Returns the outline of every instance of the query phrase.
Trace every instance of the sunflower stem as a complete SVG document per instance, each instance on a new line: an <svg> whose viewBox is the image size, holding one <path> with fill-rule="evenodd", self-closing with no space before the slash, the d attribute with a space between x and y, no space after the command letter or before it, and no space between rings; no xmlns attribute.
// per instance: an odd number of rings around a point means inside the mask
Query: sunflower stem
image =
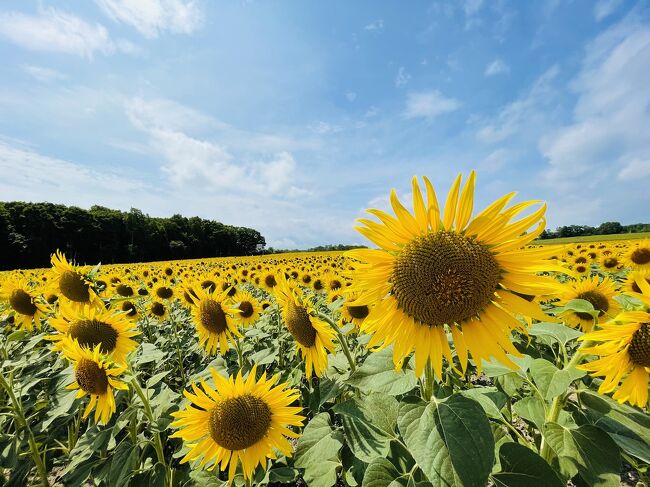
<svg viewBox="0 0 650 487"><path fill-rule="evenodd" d="M430 359L428 359L424 371L424 376L422 380L422 391L421 389L423 400L430 401L433 395L433 391L435 379L435 377Z"/></svg>
<svg viewBox="0 0 650 487"><path fill-rule="evenodd" d="M235 338L235 348L237 353L237 357L239 370L243 370L244 363L242 346L239 338Z"/></svg>
<svg viewBox="0 0 650 487"><path fill-rule="evenodd" d="M555 397L547 414L545 420L545 424L551 422L556 422L558 419L570 391ZM578 366L584 356L585 355L581 352L593 344L589 341L584 341L577 350L569 362L565 366L563 370L569 369ZM543 434L540 447L540 454L549 464L553 456L553 452Z"/></svg>
<svg viewBox="0 0 650 487"><path fill-rule="evenodd" d="M5 379L4 375L0 373L0 385L5 390L11 401L15 419L19 427L24 428L27 432L29 445L31 454L43 486L48 487L50 486L48 479L46 466L44 460L39 451L37 442L26 418L25 417L21 401L16 396L14 393L13 388Z"/></svg>
<svg viewBox="0 0 650 487"><path fill-rule="evenodd" d="M329 324L333 329L336 333L340 344L345 355L349 363L351 371L353 373L356 369L356 364L352 356L345 338L338 326L330 317L323 313L317 311L317 316L321 319Z"/></svg>
<svg viewBox="0 0 650 487"><path fill-rule="evenodd" d="M144 404L144 411L147 418L151 425L155 424L155 420L149 399L142 389L137 379L134 374L130 382L135 392ZM167 484L168 486L172 475L171 471L171 467L167 465L164 455L164 450L162 440L159 432L157 431L153 433L153 446L156 452L158 462L162 464L165 468L167 473Z"/></svg>

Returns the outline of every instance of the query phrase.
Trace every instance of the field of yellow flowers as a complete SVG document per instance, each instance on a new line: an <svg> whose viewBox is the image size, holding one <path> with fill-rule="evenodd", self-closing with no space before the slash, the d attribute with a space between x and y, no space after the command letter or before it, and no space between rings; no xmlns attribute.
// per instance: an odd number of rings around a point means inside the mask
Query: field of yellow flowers
<svg viewBox="0 0 650 487"><path fill-rule="evenodd" d="M513 192L480 211L473 210L475 173L454 181L442 205L430 181L413 181L413 201L408 208L391 192L392 213L368 209L372 219L360 219L358 229L374 246L342 253L304 253L116 265L79 266L59 251L52 255L52 268L0 273L0 485L32 485L163 486L279 485L396 487L451 486L535 486L648 484L650 457L650 418L647 413L650 348L650 240L638 239L541 246L535 239L544 230L546 207L535 202L512 203Z"/></svg>

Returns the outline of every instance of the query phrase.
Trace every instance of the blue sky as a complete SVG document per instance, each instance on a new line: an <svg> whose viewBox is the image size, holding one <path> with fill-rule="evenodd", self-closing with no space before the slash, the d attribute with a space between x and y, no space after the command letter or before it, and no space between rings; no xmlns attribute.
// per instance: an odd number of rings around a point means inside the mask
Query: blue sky
<svg viewBox="0 0 650 487"><path fill-rule="evenodd" d="M428 175L441 193L445 193L457 173L477 169L477 206L483 206L507 191L519 190L520 198L547 200L549 225L650 221L650 12L647 1L620 0L523 2L516 1L352 2L157 0L34 1L8 0L0 4L0 171L0 200L53 201L87 207L96 204L127 210L134 206L154 216L195 215L259 229L273 247L302 248L321 244L365 242L351 227L366 207L386 207L390 188L409 199L412 175Z"/></svg>

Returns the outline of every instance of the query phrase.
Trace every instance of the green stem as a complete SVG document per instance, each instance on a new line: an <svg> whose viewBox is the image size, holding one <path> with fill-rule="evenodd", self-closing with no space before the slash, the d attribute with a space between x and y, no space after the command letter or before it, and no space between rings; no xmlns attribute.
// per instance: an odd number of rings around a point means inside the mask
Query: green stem
<svg viewBox="0 0 650 487"><path fill-rule="evenodd" d="M180 340L177 322L170 315L170 319L174 330L175 340L175 346L177 354L177 357L181 374L182 381L184 386L187 383L186 376L183 365L182 355L180 347Z"/></svg>
<svg viewBox="0 0 650 487"><path fill-rule="evenodd" d="M349 363L351 371L353 373L356 369L356 364L352 356L345 338L338 326L330 317L323 313L317 312L317 316L321 319L329 324L333 329L336 333L340 344L345 355Z"/></svg>
<svg viewBox="0 0 650 487"><path fill-rule="evenodd" d="M235 347L237 354L238 366L240 371L243 370L244 362L243 354L242 345L239 338L235 338Z"/></svg>
<svg viewBox="0 0 650 487"><path fill-rule="evenodd" d="M49 483L48 479L46 466L43 458L41 457L35 437L26 419L22 408L22 404L15 395L12 387L6 381L3 374L0 374L0 385L4 388L11 400L16 421L18 425L26 430L28 435L28 442L33 459L43 486L45 487L49 487Z"/></svg>
<svg viewBox="0 0 650 487"><path fill-rule="evenodd" d="M562 410L569 392L559 395L554 398L551 407L546 416L545 420L545 424L551 422L556 422ZM576 351L574 355L569 362L565 365L564 370L572 368L578 365L584 356L582 350L591 346L593 342L585 341L581 345ZM546 461L550 463L553 453L543 434L542 435L540 450L540 454Z"/></svg>
<svg viewBox="0 0 650 487"><path fill-rule="evenodd" d="M433 395L433 390L434 386L435 378L431 362L430 360L427 360L424 371L424 377L420 380L422 380L422 398L426 401L430 401Z"/></svg>
<svg viewBox="0 0 650 487"><path fill-rule="evenodd" d="M147 418L151 425L155 424L155 420L149 399L142 389L135 376L134 376L130 382L135 392L144 404L144 411ZM154 432L153 435L154 439L153 444L157 456L158 462L164 466L167 472L167 482L168 486L171 478L171 468L166 464L162 440L159 432Z"/></svg>

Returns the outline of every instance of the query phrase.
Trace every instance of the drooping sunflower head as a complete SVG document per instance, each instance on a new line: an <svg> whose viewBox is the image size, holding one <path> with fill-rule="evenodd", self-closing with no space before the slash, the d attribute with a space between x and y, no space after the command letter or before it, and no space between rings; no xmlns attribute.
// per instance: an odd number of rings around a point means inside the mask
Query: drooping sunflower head
<svg viewBox="0 0 650 487"><path fill-rule="evenodd" d="M632 242L624 256L624 261L627 266L632 268L632 269L645 271L650 270L650 239L645 239L638 242Z"/></svg>
<svg viewBox="0 0 650 487"><path fill-rule="evenodd" d="M576 299L580 299L588 301L598 313L598 321L605 321L615 316L619 312L621 308L619 304L614 298L616 294L616 289L614 281L606 277L601 280L598 276L577 281L571 281L564 284L562 292L559 295L560 300L555 304L562 306L566 305L570 301ZM567 310L559 315L568 323L585 331L590 331L594 325L594 317L588 312Z"/></svg>
<svg viewBox="0 0 650 487"><path fill-rule="evenodd" d="M469 351L479 369L481 360L493 357L511 366L515 366L505 353L519 355L509 339L510 331L525 327L515 316L548 320L537 305L521 298L520 293L534 296L550 294L557 285L552 279L536 275L542 271L566 271L557 264L545 259L553 255L554 249L524 248L544 230L546 205L542 205L527 216L515 220L518 214L539 202L529 201L506 208L515 193L504 195L472 219L475 177L473 171L462 189L460 174L453 184L442 212L432 184L425 177L426 201L415 177L412 182L414 213L407 211L392 190L390 200L395 216L374 208L367 211L380 221L361 219L357 230L381 248L351 250L346 255L356 260L353 285L350 290L358 295L355 305L375 305L360 327L373 336L368 346L381 348L394 342L394 363L399 368L404 358L415 348L416 373L421 373L427 360L431 360L436 374L440 377L443 357L452 362L446 331L451 331L461 368L465 371Z"/></svg>
<svg viewBox="0 0 650 487"><path fill-rule="evenodd" d="M313 371L317 376L321 376L327 367L327 354L334 350L334 332L329 325L317 317L312 304L299 286L294 282L289 282L283 275L275 291L275 297L280 307L283 320L288 330L293 337L305 361L306 376L311 377Z"/></svg>
<svg viewBox="0 0 650 487"><path fill-rule="evenodd" d="M218 347L222 355L226 353L234 336L239 337L241 335L237 328L235 316L239 314L240 310L233 306L228 296L230 286L223 292L219 286L211 292L199 287L194 289L196 296L193 300L191 312L198 335L200 345L210 354L214 354Z"/></svg>
<svg viewBox="0 0 650 487"><path fill-rule="evenodd" d="M48 280L49 290L54 294L58 295L62 300L71 305L77 307L81 307L88 305L102 306L101 301L93 289L92 282L81 269L69 263L64 254L58 250L51 257L51 263L52 265L51 274Z"/></svg>
<svg viewBox="0 0 650 487"><path fill-rule="evenodd" d="M13 317L14 323L18 326L28 331L32 330L34 326L40 329L41 319L44 318L49 308L46 303L41 302L38 288L30 286L26 278L14 276L4 280L0 284L0 300L8 302L8 314Z"/></svg>
<svg viewBox="0 0 650 487"><path fill-rule="evenodd" d="M120 364L125 363L127 354L138 346L132 338L140 333L137 329L135 324L125 313L88 306L81 308L70 306L61 306L57 317L50 319L50 323L59 333L45 337L54 342L54 350L61 350L67 338L74 340L82 347L93 350L97 347L102 354L110 356L113 361Z"/></svg>
<svg viewBox="0 0 650 487"><path fill-rule="evenodd" d="M96 423L106 424L116 410L116 406L113 389L127 389L128 387L117 378L126 370L126 365L116 366L101 352L98 345L93 350L80 345L77 340L67 337L62 340L60 348L63 354L73 364L75 380L65 388L71 390L78 390L77 399L89 395L90 399L83 414L84 419L95 409L94 419Z"/></svg>
<svg viewBox="0 0 650 487"><path fill-rule="evenodd" d="M214 387L201 380L200 387L192 382L192 392L185 391L184 395L190 402L184 410L171 414L176 418L170 427L179 429L171 437L183 438L190 450L180 463L197 460L200 467L211 469L218 465L222 471L228 470L229 483L233 481L239 462L245 479L251 479L259 464L266 470L267 458L276 459L276 449L286 456L291 456L293 449L288 439L294 439L300 436L289 428L301 426L305 418L300 415L302 408L291 405L299 398L299 390L285 388L286 384L274 385L278 379L278 375L268 380L265 375L256 380L257 369L255 365L244 382L240 369L236 377L224 378L211 367L210 371Z"/></svg>

